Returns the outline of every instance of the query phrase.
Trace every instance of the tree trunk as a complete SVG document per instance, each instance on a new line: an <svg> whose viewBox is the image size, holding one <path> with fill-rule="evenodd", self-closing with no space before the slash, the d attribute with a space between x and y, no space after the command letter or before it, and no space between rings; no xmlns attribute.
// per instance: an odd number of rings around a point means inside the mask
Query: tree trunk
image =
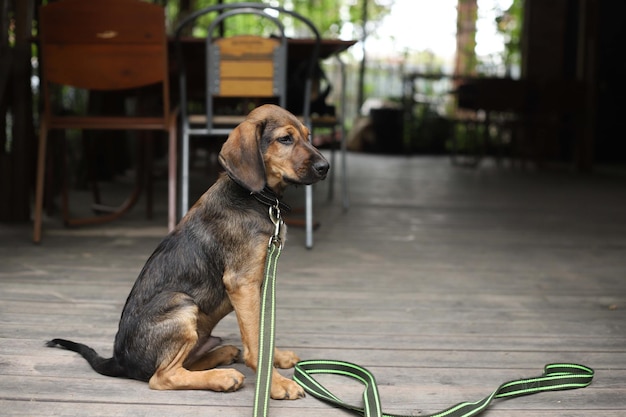
<svg viewBox="0 0 626 417"><path fill-rule="evenodd" d="M478 7L477 0L458 0L458 4L455 63L454 72L454 76L469 76L476 75L476 56L475 52L476 40L476 24Z"/></svg>

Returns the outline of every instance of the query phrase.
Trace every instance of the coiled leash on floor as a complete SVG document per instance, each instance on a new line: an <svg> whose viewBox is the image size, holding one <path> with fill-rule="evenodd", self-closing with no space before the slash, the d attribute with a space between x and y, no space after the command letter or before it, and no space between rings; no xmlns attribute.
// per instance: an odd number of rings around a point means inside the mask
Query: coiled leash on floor
<svg viewBox="0 0 626 417"><path fill-rule="evenodd" d="M383 412L374 375L362 366L343 361L327 360L307 360L297 363L294 370L293 379L309 394L334 406L346 409L364 417L408 417ZM277 262L282 248L280 233L283 224L278 203L269 209L269 215L276 228L269 241L262 292L259 343L259 352L253 417L268 417L274 350L275 312L275 278ZM541 376L510 381L501 385L491 394L480 401L460 403L443 411L422 417L468 417L477 415L487 409L494 399L505 399L543 392L583 388L591 384L594 374L594 370L584 365L565 363L547 364ZM364 384L363 401L365 406L361 407L346 403L333 394L313 377L320 374L339 375L354 379Z"/></svg>
<svg viewBox="0 0 626 417"><path fill-rule="evenodd" d="M383 413L374 376L365 368L348 362L328 360L309 360L299 362L295 368L293 379L304 388L306 392L332 405L350 410L361 416L372 417L406 417L399 415ZM595 373L592 369L583 365L566 364L550 364L545 366L543 375L537 377L517 380L504 383L490 395L480 401L460 403L438 413L422 416L425 417L468 417L477 415L486 409L495 398L511 398L540 392L573 389L587 387L591 382ZM366 387L363 394L364 408L345 403L329 391L314 378L314 374L324 374L343 375L362 382Z"/></svg>

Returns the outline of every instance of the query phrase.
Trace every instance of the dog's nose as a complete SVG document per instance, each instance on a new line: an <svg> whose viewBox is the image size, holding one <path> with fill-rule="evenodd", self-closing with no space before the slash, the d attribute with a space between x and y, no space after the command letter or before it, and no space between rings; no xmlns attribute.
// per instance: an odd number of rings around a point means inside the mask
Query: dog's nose
<svg viewBox="0 0 626 417"><path fill-rule="evenodd" d="M319 159L313 164L313 168L320 178L321 177L325 177L330 167L328 162L324 159Z"/></svg>

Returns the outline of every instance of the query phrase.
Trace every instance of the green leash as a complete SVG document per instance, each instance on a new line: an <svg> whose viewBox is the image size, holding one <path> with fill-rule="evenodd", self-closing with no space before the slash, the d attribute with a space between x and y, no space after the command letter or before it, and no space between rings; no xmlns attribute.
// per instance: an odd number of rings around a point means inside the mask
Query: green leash
<svg viewBox="0 0 626 417"><path fill-rule="evenodd" d="M330 360L308 360L297 363L294 370L293 379L309 394L334 406L346 409L364 417L408 417L383 412L374 375L363 367L349 362ZM282 247L280 234L283 224L278 203L269 208L269 216L275 227L274 233L269 240L262 291L259 342L259 351L253 417L268 417L274 353L275 319L275 280L277 263ZM460 403L438 413L422 416L426 417L468 417L477 415L487 409L494 399L506 399L543 392L583 388L591 384L594 374L594 370L582 364L547 364L541 376L510 381L501 385L491 394L480 401ZM313 377L319 374L340 375L357 380L365 385L363 396L364 406L360 407L346 403L334 395Z"/></svg>
<svg viewBox="0 0 626 417"><path fill-rule="evenodd" d="M369 417L408 417L383 412L374 376L365 368L348 362L329 360L310 360L299 362L295 367L293 379L304 388L306 392L328 403L354 412L359 415ZM571 364L550 364L545 366L543 375L538 377L516 380L504 383L490 395L480 401L461 403L435 414L426 415L422 417L468 417L478 415L488 407L495 398L511 398L546 391L566 390L587 387L592 381L595 372L590 368L583 365ZM329 391L314 378L315 374L328 374L345 376L359 381L366 386L363 394L364 408L345 403Z"/></svg>
<svg viewBox="0 0 626 417"><path fill-rule="evenodd" d="M269 240L265 268L265 274L262 287L259 338L259 354L257 364L256 384L253 417L264 417L268 415L274 355L275 321L275 279L277 263L282 247L282 242L280 233L284 223L281 217L278 200L275 206L269 206L269 216L275 227L274 233Z"/></svg>

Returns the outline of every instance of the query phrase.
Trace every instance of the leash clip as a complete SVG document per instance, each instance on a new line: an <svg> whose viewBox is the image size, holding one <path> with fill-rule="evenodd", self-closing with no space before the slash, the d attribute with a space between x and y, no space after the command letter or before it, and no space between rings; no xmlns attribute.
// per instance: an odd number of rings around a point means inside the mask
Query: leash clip
<svg viewBox="0 0 626 417"><path fill-rule="evenodd" d="M269 217L271 221L274 225L274 234L270 237L268 245L277 244L281 250L283 244L282 239L280 235L281 229L284 223L282 219L278 199L275 205L269 206Z"/></svg>

